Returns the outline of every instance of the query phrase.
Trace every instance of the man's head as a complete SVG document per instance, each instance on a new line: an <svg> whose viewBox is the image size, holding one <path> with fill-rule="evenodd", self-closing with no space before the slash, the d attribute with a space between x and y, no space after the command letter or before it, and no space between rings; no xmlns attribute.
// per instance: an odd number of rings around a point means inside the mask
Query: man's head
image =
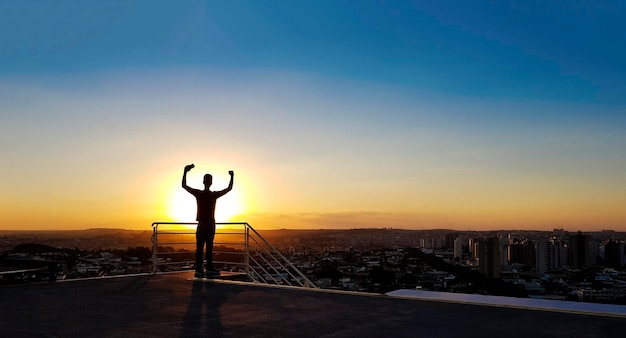
<svg viewBox="0 0 626 338"><path fill-rule="evenodd" d="M204 177L203 182L205 186L205 189L207 189L207 191L212 184L212 175L208 174L205 174Z"/></svg>

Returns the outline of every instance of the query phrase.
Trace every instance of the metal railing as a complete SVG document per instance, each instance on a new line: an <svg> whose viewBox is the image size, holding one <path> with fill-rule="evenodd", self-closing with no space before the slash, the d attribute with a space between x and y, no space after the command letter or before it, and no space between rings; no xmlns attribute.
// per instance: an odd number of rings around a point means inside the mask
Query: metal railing
<svg viewBox="0 0 626 338"><path fill-rule="evenodd" d="M250 280L260 283L296 286L316 288L315 284L310 281L297 267L247 223L216 223L216 231L213 248L213 265L222 270L246 275ZM152 223L153 232L152 236L153 252L152 258L153 272L191 269L195 262L196 245L195 238L195 228L198 223L158 222Z"/></svg>

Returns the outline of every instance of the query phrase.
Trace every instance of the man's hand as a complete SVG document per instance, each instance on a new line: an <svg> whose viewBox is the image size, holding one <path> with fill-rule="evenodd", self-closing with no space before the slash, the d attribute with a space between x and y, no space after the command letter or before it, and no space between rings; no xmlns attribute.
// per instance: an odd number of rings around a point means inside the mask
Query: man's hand
<svg viewBox="0 0 626 338"><path fill-rule="evenodd" d="M184 171L187 172L194 168L195 166L194 164L190 164L190 165L185 166Z"/></svg>
<svg viewBox="0 0 626 338"><path fill-rule="evenodd" d="M234 176L234 172L232 170L228 172L230 176Z"/></svg>

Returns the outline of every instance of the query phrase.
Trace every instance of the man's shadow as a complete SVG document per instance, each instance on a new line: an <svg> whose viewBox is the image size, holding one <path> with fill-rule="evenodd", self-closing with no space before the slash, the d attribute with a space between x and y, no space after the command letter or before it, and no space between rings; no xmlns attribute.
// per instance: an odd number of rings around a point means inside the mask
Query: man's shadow
<svg viewBox="0 0 626 338"><path fill-rule="evenodd" d="M207 281L193 280L191 291L189 298L189 304L183 320L180 337L204 336L207 337L223 337L223 330L222 321L220 315L220 308L230 297L234 295L237 291L232 290L225 285L212 283Z"/></svg>

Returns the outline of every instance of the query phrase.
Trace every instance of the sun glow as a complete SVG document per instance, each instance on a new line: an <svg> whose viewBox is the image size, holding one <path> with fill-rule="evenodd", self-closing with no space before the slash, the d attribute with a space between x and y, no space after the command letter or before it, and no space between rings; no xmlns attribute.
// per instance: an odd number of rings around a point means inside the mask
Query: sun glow
<svg viewBox="0 0 626 338"><path fill-rule="evenodd" d="M194 197L190 194L181 188L177 188L169 194L169 199L167 203L167 209L166 214L172 221L181 222L194 222L196 215L196 202Z"/></svg>
<svg viewBox="0 0 626 338"><path fill-rule="evenodd" d="M169 199L167 206L166 216L171 220L177 222L195 222L196 218L196 199L182 188L177 188L169 194ZM215 215L216 222L230 222L236 220L237 216L242 214L245 210L245 205L238 190L234 189L217 200Z"/></svg>
<svg viewBox="0 0 626 338"><path fill-rule="evenodd" d="M241 215L245 209L245 205L243 200L240 195L238 190L233 189L233 190L224 196L218 199L217 202L215 214L216 222L228 222L235 221L238 215Z"/></svg>

